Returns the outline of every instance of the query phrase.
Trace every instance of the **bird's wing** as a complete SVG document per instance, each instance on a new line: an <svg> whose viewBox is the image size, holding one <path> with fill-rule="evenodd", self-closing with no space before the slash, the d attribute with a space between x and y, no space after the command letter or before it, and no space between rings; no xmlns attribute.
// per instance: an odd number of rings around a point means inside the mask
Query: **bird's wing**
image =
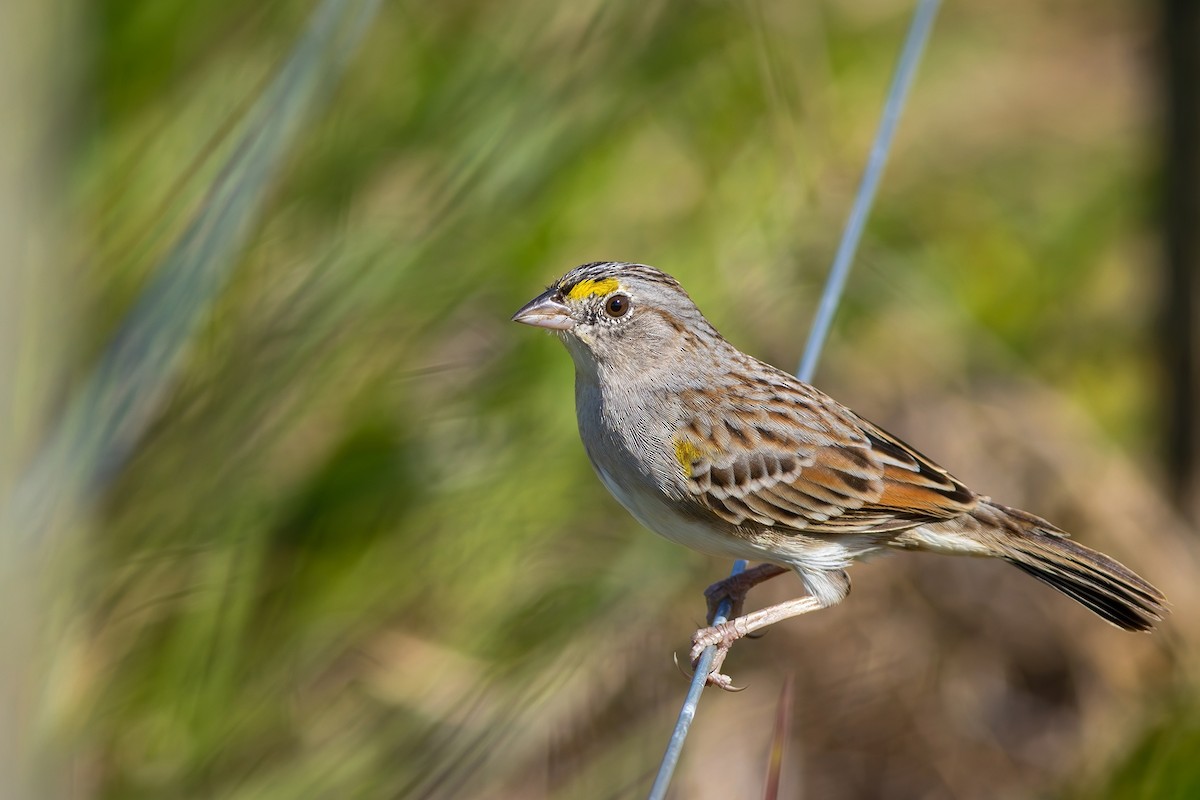
<svg viewBox="0 0 1200 800"><path fill-rule="evenodd" d="M820 533L849 533L898 531L964 514L976 506L976 495L939 466L909 446L809 386L780 373L768 379L735 380L736 395L732 386L694 390L699 396L685 399L684 408L699 409L683 421L674 438L675 454L690 494L702 505L734 525L748 522Z"/></svg>

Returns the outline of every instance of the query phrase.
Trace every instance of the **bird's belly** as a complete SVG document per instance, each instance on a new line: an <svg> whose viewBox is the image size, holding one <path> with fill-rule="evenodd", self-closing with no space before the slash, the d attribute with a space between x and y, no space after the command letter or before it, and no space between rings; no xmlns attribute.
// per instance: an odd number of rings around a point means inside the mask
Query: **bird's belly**
<svg viewBox="0 0 1200 800"><path fill-rule="evenodd" d="M675 508L670 498L642 486L628 487L621 484L599 462L593 462L596 472L608 490L635 519L645 527L671 541L709 555L782 563L778 552L727 532L681 513Z"/></svg>

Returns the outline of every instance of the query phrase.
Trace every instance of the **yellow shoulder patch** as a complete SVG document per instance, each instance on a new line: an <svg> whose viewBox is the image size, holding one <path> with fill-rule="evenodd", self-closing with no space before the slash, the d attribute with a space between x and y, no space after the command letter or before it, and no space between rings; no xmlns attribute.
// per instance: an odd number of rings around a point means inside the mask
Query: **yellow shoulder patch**
<svg viewBox="0 0 1200 800"><path fill-rule="evenodd" d="M682 469L685 477L690 478L692 474L693 463L702 457L702 453L700 449L690 441L680 438L674 438L674 445L675 457Z"/></svg>
<svg viewBox="0 0 1200 800"><path fill-rule="evenodd" d="M580 281L574 285L566 295L567 299L580 300L590 296L607 294L619 288L619 283L614 277L600 280L589 279Z"/></svg>

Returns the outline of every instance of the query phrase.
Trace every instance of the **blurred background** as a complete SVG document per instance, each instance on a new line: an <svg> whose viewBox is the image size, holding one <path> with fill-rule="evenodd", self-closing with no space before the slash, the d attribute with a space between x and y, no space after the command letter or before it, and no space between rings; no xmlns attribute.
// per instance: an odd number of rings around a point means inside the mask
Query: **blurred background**
<svg viewBox="0 0 1200 800"><path fill-rule="evenodd" d="M574 264L601 259L646 261L676 275L719 329L744 350L793 370L871 140L913 4L897 0L381 3L213 0L6 3L0 14L0 238L6 255L0 299L2 618L0 796L102 798L621 798L645 794L687 686L672 660L704 618L703 588L730 568L642 531L595 480L575 433L571 360L553 338L509 323L513 310ZM1045 516L1154 581L1173 600L1174 615L1152 636L1127 635L1005 565L917 555L857 566L849 601L736 646L726 666L744 693L706 693L674 785L676 798L762 797L782 685L794 679L780 796L817 798L1200 797L1200 639L1197 577L1196 288L1196 14L1184 2L959 0L942 8L816 384L998 499ZM795 596L800 583L788 575L755 591L753 605Z"/></svg>

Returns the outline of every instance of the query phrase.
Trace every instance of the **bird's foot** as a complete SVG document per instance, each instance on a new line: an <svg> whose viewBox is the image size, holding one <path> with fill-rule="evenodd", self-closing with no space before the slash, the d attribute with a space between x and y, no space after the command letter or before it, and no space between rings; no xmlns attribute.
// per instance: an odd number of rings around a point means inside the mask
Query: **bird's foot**
<svg viewBox="0 0 1200 800"><path fill-rule="evenodd" d="M732 610L725 616L729 619L734 619L742 615L746 596L751 588L769 579L786 572L784 568L771 564L762 564L748 570L730 576L709 586L704 592L707 602L707 621L711 625L716 618L718 609L723 600L729 599Z"/></svg>
<svg viewBox="0 0 1200 800"><path fill-rule="evenodd" d="M740 691L741 689L732 685L732 679L720 671L724 661L734 642L746 635L736 624L736 619L698 630L693 634L690 655L693 670L695 670L704 651L711 645L717 648L706 679L707 684L728 691Z"/></svg>

